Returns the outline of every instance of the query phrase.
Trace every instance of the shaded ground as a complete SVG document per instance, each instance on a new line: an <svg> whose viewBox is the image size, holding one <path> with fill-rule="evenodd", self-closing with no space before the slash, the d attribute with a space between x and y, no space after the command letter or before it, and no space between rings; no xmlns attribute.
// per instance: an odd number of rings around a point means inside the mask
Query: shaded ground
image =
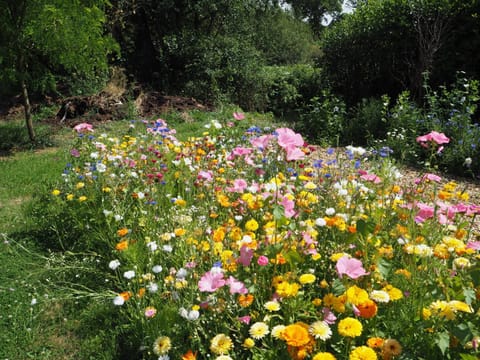
<svg viewBox="0 0 480 360"><path fill-rule="evenodd" d="M41 120L52 125L67 126L72 127L79 123L85 122L92 123L111 121L128 118L151 118L159 114L166 113L173 111L182 112L197 110L207 111L211 109L211 105L205 105L192 98L165 95L155 91L145 91L138 88L133 101L122 94L113 94L107 91L103 91L99 94L87 96L74 96L60 99L44 98L41 103L33 102L32 107L33 114L43 106L47 106L59 108L55 115ZM17 119L23 117L23 108L19 96L0 102L0 121L5 120Z"/></svg>

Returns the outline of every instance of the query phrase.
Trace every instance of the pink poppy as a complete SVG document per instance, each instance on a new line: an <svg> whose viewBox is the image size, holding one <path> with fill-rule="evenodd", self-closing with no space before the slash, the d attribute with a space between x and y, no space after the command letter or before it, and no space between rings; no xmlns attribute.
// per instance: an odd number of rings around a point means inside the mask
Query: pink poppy
<svg viewBox="0 0 480 360"><path fill-rule="evenodd" d="M274 139L274 136L272 135L264 135L259 137L251 139L250 140L251 145L257 148L264 149L268 146L268 144L273 137Z"/></svg>
<svg viewBox="0 0 480 360"><path fill-rule="evenodd" d="M248 187L248 183L243 179L235 179L233 185L233 187L229 187L228 186L227 191L232 192L243 193L246 188Z"/></svg>
<svg viewBox="0 0 480 360"><path fill-rule="evenodd" d="M275 131L278 135L278 140L277 140L279 145L284 148L293 147L303 146L304 145L304 141L301 135L296 133L292 130L288 128L280 128Z"/></svg>
<svg viewBox="0 0 480 360"><path fill-rule="evenodd" d="M245 115L242 113L238 112L234 112L233 115L234 119L238 120L239 121L245 119Z"/></svg>
<svg viewBox="0 0 480 360"><path fill-rule="evenodd" d="M198 178L201 179L208 181L212 181L213 179L213 175L212 171L200 171L198 175Z"/></svg>
<svg viewBox="0 0 480 360"><path fill-rule="evenodd" d="M217 272L207 271L201 278L198 283L199 290L203 292L214 292L218 289L224 286L226 283L222 272Z"/></svg>
<svg viewBox="0 0 480 360"><path fill-rule="evenodd" d="M435 132L437 131L433 131L428 134L421 136L417 137L416 140L419 143L423 146L429 146L425 143L432 142L433 142L439 145L449 143L450 139L443 133Z"/></svg>
<svg viewBox="0 0 480 360"><path fill-rule="evenodd" d="M361 176L361 180L362 179L366 181L372 182L376 184L378 184L382 182L382 181L377 175L373 174L365 174Z"/></svg>
<svg viewBox="0 0 480 360"><path fill-rule="evenodd" d="M418 184L423 181L431 181L439 183L442 179L440 176L430 173L428 173L424 175L423 174L422 178L418 178L415 180L415 184Z"/></svg>
<svg viewBox="0 0 480 360"><path fill-rule="evenodd" d="M304 159L305 155L305 153L300 149L296 147L287 147L286 150L287 155L286 158L287 161L293 161L300 160Z"/></svg>
<svg viewBox="0 0 480 360"><path fill-rule="evenodd" d="M356 279L362 276L370 274L366 272L361 261L357 259L348 257L350 256L345 255L337 261L336 268L339 278L342 278L344 274L353 279Z"/></svg>
<svg viewBox="0 0 480 360"><path fill-rule="evenodd" d="M244 266L249 266L253 257L253 253L254 253L253 249L250 248L246 246L242 246L242 247L240 250L240 257L236 261Z"/></svg>
<svg viewBox="0 0 480 360"><path fill-rule="evenodd" d="M290 218L294 216L295 214L294 208L295 204L295 202L294 201L285 196L282 200L281 204L284 208L285 212L285 217Z"/></svg>
<svg viewBox="0 0 480 360"><path fill-rule="evenodd" d="M234 294L236 293L243 294L247 294L248 292L247 288L245 286L242 282L236 279L232 276L229 276L229 277L225 283L225 284L229 286L230 291L229 289L230 294Z"/></svg>
<svg viewBox="0 0 480 360"><path fill-rule="evenodd" d="M73 128L73 129L78 132L76 133L92 132L94 131L92 125L88 123L80 123Z"/></svg>
<svg viewBox="0 0 480 360"><path fill-rule="evenodd" d="M417 203L416 205L419 210L415 217L415 221L418 223L422 223L426 220L433 217L434 215L434 209L432 206L422 203Z"/></svg>

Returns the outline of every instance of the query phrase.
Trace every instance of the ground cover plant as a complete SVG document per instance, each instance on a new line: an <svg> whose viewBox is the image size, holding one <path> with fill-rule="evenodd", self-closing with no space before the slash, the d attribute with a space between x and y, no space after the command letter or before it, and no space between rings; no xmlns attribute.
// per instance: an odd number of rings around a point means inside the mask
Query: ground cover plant
<svg viewBox="0 0 480 360"><path fill-rule="evenodd" d="M255 119L236 112L231 119L212 120L201 135L180 140L164 120L131 122L122 135L101 134L89 124L77 125L78 140L70 150L71 160L44 201L43 214L53 213L49 220L61 248L84 255L84 264L66 284L77 298L88 298L112 316L112 333L119 334L123 357L153 359L430 359L434 358L471 359L478 358L480 271L478 263L480 242L473 226L480 209L455 182L444 183L439 175L427 172L411 183L404 183L386 147L372 151L348 146L345 153L330 149L320 156L316 148L305 143L303 136L286 127L274 128L255 126ZM419 148L431 152L446 144L445 135L434 132L417 137Z"/></svg>

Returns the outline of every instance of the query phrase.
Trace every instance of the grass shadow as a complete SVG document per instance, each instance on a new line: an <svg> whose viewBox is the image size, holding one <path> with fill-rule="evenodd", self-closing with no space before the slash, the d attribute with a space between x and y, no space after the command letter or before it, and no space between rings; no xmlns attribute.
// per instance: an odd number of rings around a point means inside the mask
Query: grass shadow
<svg viewBox="0 0 480 360"><path fill-rule="evenodd" d="M0 156L11 156L15 151L31 150L55 146L52 137L55 131L48 125L40 124L36 124L35 128L36 136L36 140L33 142L29 139L28 132L24 123L20 121L7 121L3 122L0 122Z"/></svg>

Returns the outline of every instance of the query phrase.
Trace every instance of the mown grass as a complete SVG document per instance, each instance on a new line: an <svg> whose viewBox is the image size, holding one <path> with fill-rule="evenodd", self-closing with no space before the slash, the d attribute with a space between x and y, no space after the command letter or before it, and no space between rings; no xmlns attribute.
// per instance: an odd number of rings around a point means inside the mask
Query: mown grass
<svg viewBox="0 0 480 360"><path fill-rule="evenodd" d="M34 195L50 192L55 182L61 181L61 175L76 137L71 129L55 130L50 127L37 124L36 129L40 139L36 145L30 144L22 120L0 123L0 143L3 147L0 152L0 359L18 360L31 359L118 359L117 355L126 351L118 348L125 336L110 312L92 299L77 298L64 289L67 276L57 270L67 263L75 274L75 268L82 268L81 257L47 251L38 240L44 236L33 219L27 216ZM177 130L179 139L202 135L215 120L230 115L238 109L232 107L226 107L211 113L197 111L165 114L161 117ZM114 137L118 128L124 128L125 120L98 125L96 133L105 132ZM252 114L263 126L273 123L274 119L269 115Z"/></svg>

